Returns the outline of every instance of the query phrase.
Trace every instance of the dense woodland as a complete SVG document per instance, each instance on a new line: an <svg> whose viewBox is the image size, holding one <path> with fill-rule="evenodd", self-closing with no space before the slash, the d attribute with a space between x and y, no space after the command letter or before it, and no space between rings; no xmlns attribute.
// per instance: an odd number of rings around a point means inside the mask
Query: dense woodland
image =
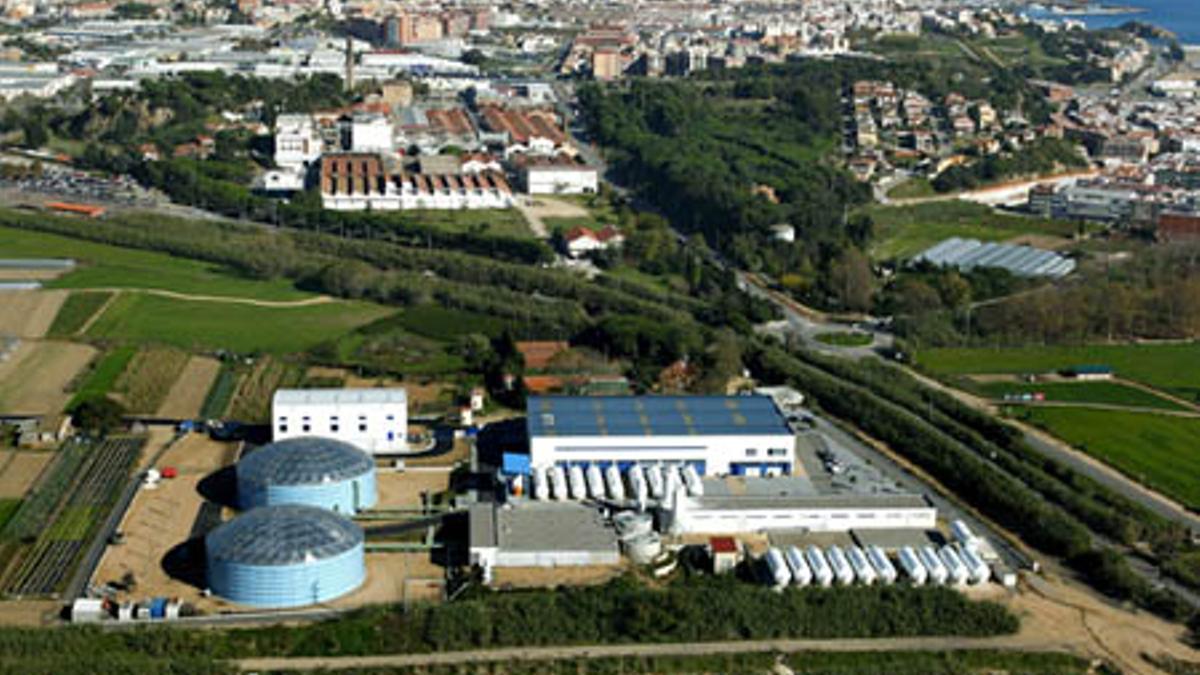
<svg viewBox="0 0 1200 675"><path fill-rule="evenodd" d="M940 173L933 181L933 187L939 192L954 192L973 189L986 185L1008 179L1046 175L1068 169L1082 169L1088 166L1087 160L1080 154L1078 146L1062 139L1044 138L1012 152L984 156L968 163L954 166Z"/></svg>

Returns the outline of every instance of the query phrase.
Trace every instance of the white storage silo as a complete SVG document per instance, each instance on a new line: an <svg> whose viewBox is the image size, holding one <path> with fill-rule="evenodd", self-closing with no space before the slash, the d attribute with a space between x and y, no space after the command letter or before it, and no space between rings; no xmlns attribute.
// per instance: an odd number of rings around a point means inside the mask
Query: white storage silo
<svg viewBox="0 0 1200 675"><path fill-rule="evenodd" d="M813 575L811 570L805 560L802 551L796 546L789 546L786 552L786 558L792 577L792 583L799 586L806 586L812 582Z"/></svg>
<svg viewBox="0 0 1200 675"><path fill-rule="evenodd" d="M535 467L532 472L533 492L533 497L538 500L548 500L550 497L550 489L549 480L546 470L542 467Z"/></svg>
<svg viewBox="0 0 1200 675"><path fill-rule="evenodd" d="M948 572L937 552L932 546L925 546L919 549L919 559L928 572L928 581L933 584L944 585L948 579Z"/></svg>
<svg viewBox="0 0 1200 675"><path fill-rule="evenodd" d="M593 499L603 499L605 496L604 481L603 475L598 465L594 464L589 464L585 474L587 485L588 496Z"/></svg>
<svg viewBox="0 0 1200 675"><path fill-rule="evenodd" d="M604 473L608 496L612 499L618 501L623 501L626 496L623 482L619 470L615 464L610 464L605 468Z"/></svg>
<svg viewBox="0 0 1200 675"><path fill-rule="evenodd" d="M870 585L874 584L878 576L873 567L870 563L865 552L857 546L851 546L846 549L846 555L857 579L859 583L866 585Z"/></svg>
<svg viewBox="0 0 1200 675"><path fill-rule="evenodd" d="M660 465L646 465L644 469L650 497L659 500L663 499L665 484Z"/></svg>
<svg viewBox="0 0 1200 675"><path fill-rule="evenodd" d="M579 465L570 465L568 469L568 481L571 498L577 500L582 500L587 498L587 488L586 481L583 470Z"/></svg>
<svg viewBox="0 0 1200 675"><path fill-rule="evenodd" d="M683 467L682 471L685 484L689 495L693 497L699 497L703 495L703 484L697 470L693 464L688 464Z"/></svg>
<svg viewBox="0 0 1200 675"><path fill-rule="evenodd" d="M640 466L634 465L627 470L631 498L643 503L648 499L648 491L645 477Z"/></svg>
<svg viewBox="0 0 1200 675"><path fill-rule="evenodd" d="M834 545L826 548L826 557L833 572L836 581L842 585L848 585L853 583L855 577L853 568L852 568L843 551L839 546Z"/></svg>
<svg viewBox="0 0 1200 675"><path fill-rule="evenodd" d="M555 500L564 501L569 498L569 491L567 477L565 472L561 466L555 465L548 470L550 481L551 491Z"/></svg>
<svg viewBox="0 0 1200 675"><path fill-rule="evenodd" d="M827 588L833 582L834 575L824 554L819 548L814 545L810 545L805 550L805 555L808 563L813 575L813 583Z"/></svg>
<svg viewBox="0 0 1200 675"><path fill-rule="evenodd" d="M898 577L897 571L888 557L882 548L876 545L871 545L866 550L867 556L869 561L876 572L881 583L889 585L895 583Z"/></svg>
<svg viewBox="0 0 1200 675"><path fill-rule="evenodd" d="M765 556L772 584L776 588L782 588L788 585L791 580L791 575L786 561L782 553L776 547L769 548Z"/></svg>
<svg viewBox="0 0 1200 675"><path fill-rule="evenodd" d="M922 563L916 551L911 546L905 546L900 549L899 554L899 561L901 566L910 582L915 586L923 586L928 577L928 571Z"/></svg>
<svg viewBox="0 0 1200 675"><path fill-rule="evenodd" d="M940 551L941 558L946 567L949 577L949 581L955 585L965 585L969 579L969 573L965 565L955 549L950 545L945 545Z"/></svg>
<svg viewBox="0 0 1200 675"><path fill-rule="evenodd" d="M970 584L982 584L987 582L991 575L991 571L989 567L982 559L975 550L968 546L962 546L959 550L960 557L968 571Z"/></svg>

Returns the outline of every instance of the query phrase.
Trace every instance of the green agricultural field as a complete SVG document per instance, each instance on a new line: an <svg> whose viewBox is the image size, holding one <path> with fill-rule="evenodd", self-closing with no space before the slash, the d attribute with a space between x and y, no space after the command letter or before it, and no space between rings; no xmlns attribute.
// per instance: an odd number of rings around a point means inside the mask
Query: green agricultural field
<svg viewBox="0 0 1200 675"><path fill-rule="evenodd" d="M70 402L68 408L72 407L77 403L95 397L104 396L110 392L118 379L125 370L137 351L136 347L129 345L122 345L108 352L97 360Z"/></svg>
<svg viewBox="0 0 1200 675"><path fill-rule="evenodd" d="M238 374L228 363L224 363L205 398L200 413L201 418L206 419L221 418L226 412L237 388L239 379Z"/></svg>
<svg viewBox="0 0 1200 675"><path fill-rule="evenodd" d="M77 269L47 284L51 288L87 289L92 288L138 288L159 289L188 294L241 297L265 300L291 300L304 298L313 295L295 289L290 282L283 280L262 281L245 278L211 263L175 257L166 254L117 247L28 230L0 227L0 257L69 257L81 262Z"/></svg>
<svg viewBox="0 0 1200 675"><path fill-rule="evenodd" d="M112 296L112 293L82 291L71 293L61 307L49 330L50 336L63 337L70 337L78 332Z"/></svg>
<svg viewBox="0 0 1200 675"><path fill-rule="evenodd" d="M21 503L21 499L14 499L9 498L5 499L0 499L0 531L2 531L20 507Z"/></svg>
<svg viewBox="0 0 1200 675"><path fill-rule="evenodd" d="M876 240L870 250L872 257L878 259L908 258L947 238L954 237L967 237L987 241L1004 241L1018 236L1032 234L1069 238L1076 230L1076 225L1066 221L1060 221L1001 213L982 205L956 200L949 200L908 206L887 206L877 205L866 207L859 212L871 217L875 224Z"/></svg>
<svg viewBox="0 0 1200 675"><path fill-rule="evenodd" d="M1200 401L1200 350L1200 343L1162 345L1099 345L1079 347L979 348L951 348L926 350L918 353L918 362L923 369L940 376L986 373L1043 373L1083 364L1101 364L1111 366L1118 377L1136 381L1170 392L1191 401Z"/></svg>
<svg viewBox="0 0 1200 675"><path fill-rule="evenodd" d="M1043 393L1048 402L1090 403L1140 408L1151 408L1167 410L1185 410L1186 408L1178 403L1138 388L1114 382L1062 382L1040 383L1008 382L971 383L966 388L987 398L1000 399L1008 395Z"/></svg>
<svg viewBox="0 0 1200 675"><path fill-rule="evenodd" d="M420 210L403 213L403 219L418 222L423 226L434 227L449 232L457 233L466 232L521 238L532 237L533 233L520 211L511 208L506 209L434 210Z"/></svg>
<svg viewBox="0 0 1200 675"><path fill-rule="evenodd" d="M232 303L180 300L149 295L130 294L120 297L86 333L88 338L144 344L163 344L196 350L223 349L246 353L259 352L283 354L302 352L319 343L336 338L386 314L391 310L371 303L337 301L297 307L266 307Z"/></svg>
<svg viewBox="0 0 1200 675"><path fill-rule="evenodd" d="M435 340L448 341L467 334L475 333L491 336L499 335L503 330L505 324L503 320L494 317L467 311L446 308L435 305L419 305L395 313L383 323L400 327L409 332Z"/></svg>
<svg viewBox="0 0 1200 675"><path fill-rule="evenodd" d="M1081 409L1035 407L1019 409L1019 415L1148 486L1172 497L1192 509L1200 508L1200 419L1154 414Z"/></svg>

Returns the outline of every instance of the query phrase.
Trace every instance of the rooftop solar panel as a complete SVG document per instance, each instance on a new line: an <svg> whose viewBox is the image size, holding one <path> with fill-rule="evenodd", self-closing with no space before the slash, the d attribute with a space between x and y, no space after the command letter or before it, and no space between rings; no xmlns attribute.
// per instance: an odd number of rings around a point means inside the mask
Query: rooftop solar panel
<svg viewBox="0 0 1200 675"><path fill-rule="evenodd" d="M527 405L527 423L530 436L583 436L600 435L623 436L686 435L790 435L791 431L771 399L764 396L624 396L590 397L549 396L529 398Z"/></svg>

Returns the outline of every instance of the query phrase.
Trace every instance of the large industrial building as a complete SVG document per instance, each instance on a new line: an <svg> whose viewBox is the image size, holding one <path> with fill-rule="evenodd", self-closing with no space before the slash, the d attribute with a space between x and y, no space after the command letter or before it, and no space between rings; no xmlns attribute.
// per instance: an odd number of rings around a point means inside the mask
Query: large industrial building
<svg viewBox="0 0 1200 675"><path fill-rule="evenodd" d="M246 455L236 466L238 502L242 509L283 504L304 504L349 514L374 506L376 501L375 463L372 457L350 443L318 437L302 437L289 439L267 445Z"/></svg>
<svg viewBox="0 0 1200 675"><path fill-rule="evenodd" d="M763 475L790 474L793 468L795 440L790 427L770 397L756 396L638 396L576 397L564 396L530 397L527 404L527 428L529 439L529 465L534 468L561 466L615 465L623 471L635 464L668 463L693 466L702 475Z"/></svg>
<svg viewBox="0 0 1200 675"><path fill-rule="evenodd" d="M407 450L407 394L402 388L381 388L377 389L314 389L310 390L282 389L276 391L272 405L272 420L273 440L278 441L299 437L318 436L347 442L368 453L377 454L401 453Z"/></svg>
<svg viewBox="0 0 1200 675"><path fill-rule="evenodd" d="M208 585L212 592L235 603L264 608L294 607L325 602L346 594L361 586L365 579L364 535L360 527L346 518L325 509L301 505L280 505L252 509L209 533L205 539Z"/></svg>

